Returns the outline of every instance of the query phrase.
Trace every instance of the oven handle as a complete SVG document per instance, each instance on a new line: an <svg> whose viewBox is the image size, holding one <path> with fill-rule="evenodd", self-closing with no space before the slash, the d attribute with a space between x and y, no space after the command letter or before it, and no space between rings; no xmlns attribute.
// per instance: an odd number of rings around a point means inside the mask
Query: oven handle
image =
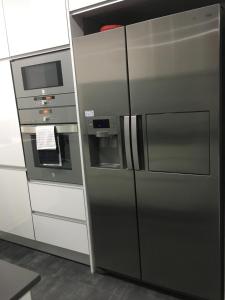
<svg viewBox="0 0 225 300"><path fill-rule="evenodd" d="M78 125L76 124L66 124L62 125L56 124L48 124L55 126L57 134L58 133L77 133L78 131ZM33 126L27 125L23 125L25 126L21 126L21 132L24 134L36 134L36 127L40 125L31 125Z"/></svg>

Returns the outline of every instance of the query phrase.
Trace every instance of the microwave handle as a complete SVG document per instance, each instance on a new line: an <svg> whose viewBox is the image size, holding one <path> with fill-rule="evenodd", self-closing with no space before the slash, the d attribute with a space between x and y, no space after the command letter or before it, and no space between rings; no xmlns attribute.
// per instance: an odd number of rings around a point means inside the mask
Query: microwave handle
<svg viewBox="0 0 225 300"><path fill-rule="evenodd" d="M68 124L62 125L54 124L50 124L48 125L54 126L55 126L57 134L58 133L77 133L78 131L78 125L76 124ZM24 134L36 134L36 127L39 126L38 124L37 126L33 125L34 126L27 125L23 125L25 126L21 126L21 133ZM40 125L41 126L48 126L46 125Z"/></svg>

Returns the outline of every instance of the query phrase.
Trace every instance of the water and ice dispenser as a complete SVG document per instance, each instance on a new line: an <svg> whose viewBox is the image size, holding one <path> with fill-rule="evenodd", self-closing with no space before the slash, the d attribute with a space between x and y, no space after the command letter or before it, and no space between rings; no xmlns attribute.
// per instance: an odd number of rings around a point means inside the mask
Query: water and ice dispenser
<svg viewBox="0 0 225 300"><path fill-rule="evenodd" d="M121 146L119 125L116 117L97 117L95 118L89 118L87 121L87 126L88 138L90 157L90 163L91 167L108 168L121 168L121 161L120 144Z"/></svg>

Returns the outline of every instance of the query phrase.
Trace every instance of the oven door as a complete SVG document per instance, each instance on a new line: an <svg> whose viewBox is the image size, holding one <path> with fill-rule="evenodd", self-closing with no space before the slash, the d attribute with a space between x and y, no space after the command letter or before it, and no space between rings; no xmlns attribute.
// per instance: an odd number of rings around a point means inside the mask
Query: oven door
<svg viewBox="0 0 225 300"><path fill-rule="evenodd" d="M75 92L74 91L72 69L70 50L62 50L64 51L59 51L16 60L12 62L12 68L13 74L16 93L16 98L33 97L43 95L53 95L71 93Z"/></svg>
<svg viewBox="0 0 225 300"><path fill-rule="evenodd" d="M22 126L21 129L24 148L25 158L28 175L29 180L38 180L51 181L76 184L82 184L81 162L79 145L78 130L77 124L71 124L59 125L55 124L56 144L56 150L37 150L36 139L36 126Z"/></svg>

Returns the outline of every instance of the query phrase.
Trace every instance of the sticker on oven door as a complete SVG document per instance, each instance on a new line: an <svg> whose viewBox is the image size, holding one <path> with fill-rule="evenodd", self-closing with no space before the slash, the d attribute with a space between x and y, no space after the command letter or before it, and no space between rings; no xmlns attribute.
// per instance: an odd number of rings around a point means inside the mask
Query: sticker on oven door
<svg viewBox="0 0 225 300"><path fill-rule="evenodd" d="M88 117L86 118L90 117L94 117L94 110L86 110L85 113L85 117Z"/></svg>

